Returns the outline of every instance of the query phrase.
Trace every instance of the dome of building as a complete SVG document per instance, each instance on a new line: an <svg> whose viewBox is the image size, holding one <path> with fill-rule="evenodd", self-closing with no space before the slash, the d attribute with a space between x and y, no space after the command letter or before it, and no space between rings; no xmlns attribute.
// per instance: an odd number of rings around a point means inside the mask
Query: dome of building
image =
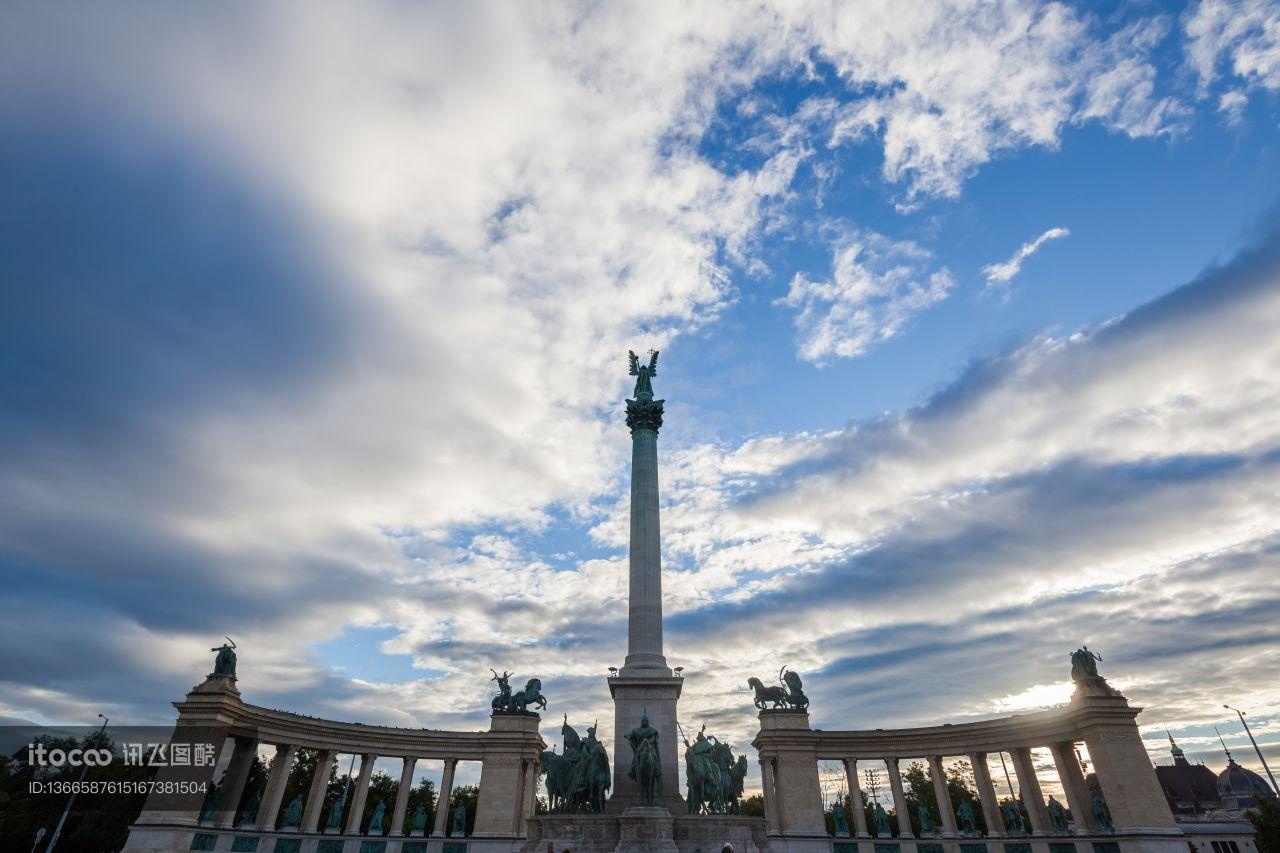
<svg viewBox="0 0 1280 853"><path fill-rule="evenodd" d="M1233 798L1239 800L1242 806L1254 804L1245 800L1255 801L1264 798L1274 798L1275 794L1265 780L1259 775L1237 763L1229 757L1227 767L1217 776L1217 790L1222 799Z"/></svg>

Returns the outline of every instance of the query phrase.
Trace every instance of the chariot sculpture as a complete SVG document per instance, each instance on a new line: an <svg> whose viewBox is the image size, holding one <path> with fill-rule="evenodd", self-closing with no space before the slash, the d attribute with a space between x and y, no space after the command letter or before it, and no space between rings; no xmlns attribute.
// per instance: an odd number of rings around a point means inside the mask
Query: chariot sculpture
<svg viewBox="0 0 1280 853"><path fill-rule="evenodd" d="M754 690L754 704L759 709L785 709L806 710L809 702L802 689L802 682L799 674L784 667L779 673L779 685L766 687L760 679L753 676L748 679L748 685Z"/></svg>
<svg viewBox="0 0 1280 853"><path fill-rule="evenodd" d="M496 671L491 669L495 676L490 680L498 683L498 692L492 699L491 706L493 711L500 712L527 713L529 706L534 705L541 709L547 708L547 701L540 691L542 686L539 678L530 678L523 689L513 693L509 684L509 679L513 673L504 671L503 675L499 676Z"/></svg>

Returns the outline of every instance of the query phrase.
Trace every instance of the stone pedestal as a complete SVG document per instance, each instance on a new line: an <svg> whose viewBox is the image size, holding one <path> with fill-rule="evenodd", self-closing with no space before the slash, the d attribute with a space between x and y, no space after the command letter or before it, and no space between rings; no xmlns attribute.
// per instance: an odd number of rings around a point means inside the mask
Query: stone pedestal
<svg viewBox="0 0 1280 853"><path fill-rule="evenodd" d="M630 806L624 810L618 819L619 825L619 840L614 853L677 853L678 849L674 839L674 818L666 808L659 806Z"/></svg>
<svg viewBox="0 0 1280 853"><path fill-rule="evenodd" d="M678 761L680 740L677 729L677 703L683 684L683 678L658 675L648 676L620 675L607 679L615 708L615 739L613 753L613 785L608 809L613 814L633 805L641 805L638 783L628 777L632 756L632 749L625 735L638 726L646 712L651 726L659 732L659 750L662 767L662 787L661 804L674 814L682 814L685 810L681 794Z"/></svg>

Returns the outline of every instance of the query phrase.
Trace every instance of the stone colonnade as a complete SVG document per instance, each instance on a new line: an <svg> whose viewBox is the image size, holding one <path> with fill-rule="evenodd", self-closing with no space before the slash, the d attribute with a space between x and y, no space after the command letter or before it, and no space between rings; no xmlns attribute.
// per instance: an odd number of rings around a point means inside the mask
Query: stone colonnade
<svg viewBox="0 0 1280 853"><path fill-rule="evenodd" d="M884 761L897 824L897 837L878 839L898 846L898 853L936 851L974 853L969 845L999 838L1007 853L1029 849L1034 853L1059 853L1078 840L1084 844L1077 853L1090 853L1089 842L1105 845L1094 850L1140 853L1185 853L1186 843L1168 808L1135 724L1137 709L1099 678L1081 684L1069 705L1047 711L977 722L899 730L827 731L810 729L806 712L761 711L761 730L753 744L759 752L770 846L777 853L813 853L830 850L818 774L818 762L832 760L843 762L853 814L852 843L877 835L862 810L858 761ZM920 840L914 837L898 763L905 758L925 758L939 805L936 830ZM973 768L980 809L987 828L985 839L959 826L943 768L944 758L967 757ZM1002 752L1010 755L1030 826L1006 828L987 764L987 755ZM1075 826L1073 830L1055 829L1033 765L1031 749L1047 747L1051 752ZM1086 744L1112 826L1098 826L1091 795L1075 752L1076 743ZM1002 853L994 846L987 853Z"/></svg>
<svg viewBox="0 0 1280 853"><path fill-rule="evenodd" d="M255 845L251 838L285 840L285 848L300 851L361 851L371 843L382 853L443 853L450 817L448 805L459 760L481 762L480 790L473 831L465 840L467 853L509 853L521 847L535 806L538 761L545 744L538 733L537 714L494 714L488 731L464 732L396 728L330 721L244 704L232 678L212 676L175 705L179 714L172 743L213 743L221 752L230 744L231 756L220 755L217 766L224 766L216 810L204 811L204 797L152 793L131 830L124 851L231 850ZM383 825L387 835L362 836L362 820L374 765L380 757L403 760L396 796ZM431 836L405 827L412 820L406 815L415 767L420 760L443 760L444 769ZM359 766L338 827L320 827L331 760L340 753L359 756ZM298 825L286 825L280 814L287 782L300 748L318 752L317 768L305 792ZM237 824L237 812L261 745L275 747L255 819ZM157 773L157 783L211 784L216 766L165 768ZM269 841L255 846L259 852L281 848Z"/></svg>

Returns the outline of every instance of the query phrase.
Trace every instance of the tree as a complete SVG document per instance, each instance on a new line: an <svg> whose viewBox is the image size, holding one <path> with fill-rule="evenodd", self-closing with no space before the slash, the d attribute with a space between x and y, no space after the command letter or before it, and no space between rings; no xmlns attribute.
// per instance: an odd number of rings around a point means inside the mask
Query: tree
<svg viewBox="0 0 1280 853"><path fill-rule="evenodd" d="M743 798L740 805L740 814L744 816L755 817L765 817L765 812L764 799L762 794L753 794L753 795Z"/></svg>
<svg viewBox="0 0 1280 853"><path fill-rule="evenodd" d="M1274 798L1269 797L1264 799L1258 799L1256 807L1245 812L1245 816L1254 826L1256 835L1255 840L1258 853L1280 853L1280 803Z"/></svg>

